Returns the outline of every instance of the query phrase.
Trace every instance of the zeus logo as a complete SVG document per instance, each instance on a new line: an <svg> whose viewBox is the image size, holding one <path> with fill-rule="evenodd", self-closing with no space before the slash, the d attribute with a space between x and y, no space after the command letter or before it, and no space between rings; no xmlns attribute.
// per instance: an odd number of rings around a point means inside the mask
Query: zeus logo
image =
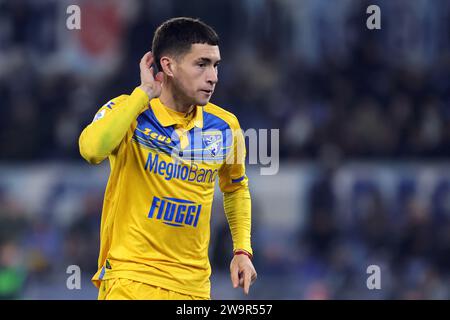
<svg viewBox="0 0 450 320"><path fill-rule="evenodd" d="M153 199L151 207L147 218L154 218L158 220L162 220L166 224L171 226L180 227L188 226L197 227L202 205L198 205L191 201L180 199L175 198L163 197L162 199L155 196Z"/></svg>
<svg viewBox="0 0 450 320"><path fill-rule="evenodd" d="M172 140L170 139L172 138L167 137L156 132L149 128L145 128L145 130L144 131L137 129L147 136L154 140L158 140L160 142L167 143L165 144L170 144Z"/></svg>

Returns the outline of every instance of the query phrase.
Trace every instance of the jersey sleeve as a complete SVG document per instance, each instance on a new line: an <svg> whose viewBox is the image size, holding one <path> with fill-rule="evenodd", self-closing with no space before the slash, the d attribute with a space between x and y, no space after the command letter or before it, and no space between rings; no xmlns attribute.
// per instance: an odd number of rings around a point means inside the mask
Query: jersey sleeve
<svg viewBox="0 0 450 320"><path fill-rule="evenodd" d="M245 166L246 149L244 137L237 118L234 118L230 125L231 129L229 135L233 141L231 149L229 153L227 153L226 160L219 171L219 187L223 193L236 191L235 190L248 188L248 179L246 175Z"/></svg>
<svg viewBox="0 0 450 320"><path fill-rule="evenodd" d="M104 118L108 115L110 114L110 112L121 106L128 96L129 95L123 95L119 96L112 99L99 108L93 119L91 123L93 123Z"/></svg>
<svg viewBox="0 0 450 320"><path fill-rule="evenodd" d="M117 149L125 136L127 131L140 113L148 106L149 99L146 93L141 88L136 88L131 95L122 95L111 100L100 108L95 115L92 122L83 130L80 136L79 141L80 155L90 163L97 164L101 162L110 155L113 151Z"/></svg>
<svg viewBox="0 0 450 320"><path fill-rule="evenodd" d="M219 184L220 188L223 193L223 201L225 214L230 228L233 242L233 251L240 250L244 250L253 255L251 243L251 198L248 183L248 179L245 172L245 159L246 153L244 136L237 119L234 119L231 125L232 129L231 135L233 142L230 154L226 156L226 161L219 171Z"/></svg>

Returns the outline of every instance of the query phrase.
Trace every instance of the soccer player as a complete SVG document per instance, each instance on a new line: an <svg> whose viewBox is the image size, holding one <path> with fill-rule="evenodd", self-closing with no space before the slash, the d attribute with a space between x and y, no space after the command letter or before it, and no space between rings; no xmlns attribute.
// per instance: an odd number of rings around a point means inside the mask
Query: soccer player
<svg viewBox="0 0 450 320"><path fill-rule="evenodd" d="M216 32L201 20L182 17L165 21L155 32L151 52L147 52L140 61L141 84L129 95L122 95L111 100L99 109L92 122L82 132L79 139L80 154L90 163L97 164L108 158L111 170L104 198L100 235L101 241L97 272L92 280L99 289L99 299L210 299L210 279L211 269L208 256L210 233L210 217L216 177L224 198L224 207L233 242L233 257L230 264L231 281L234 288L241 286L246 294L257 276L252 260L251 233L251 201L244 164L245 154L244 139L237 118L231 113L209 102L218 81L218 65L220 61L219 42Z"/></svg>

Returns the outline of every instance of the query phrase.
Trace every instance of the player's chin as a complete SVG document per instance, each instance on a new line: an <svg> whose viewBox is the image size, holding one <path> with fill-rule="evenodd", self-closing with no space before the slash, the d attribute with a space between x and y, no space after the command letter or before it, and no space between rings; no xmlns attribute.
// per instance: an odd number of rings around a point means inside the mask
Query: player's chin
<svg viewBox="0 0 450 320"><path fill-rule="evenodd" d="M203 106L207 104L210 100L211 99L211 95L207 95L203 93L199 94L201 95L197 95L196 100L196 105Z"/></svg>
<svg viewBox="0 0 450 320"><path fill-rule="evenodd" d="M197 105L206 105L210 100L214 92L214 90L198 90L196 94Z"/></svg>

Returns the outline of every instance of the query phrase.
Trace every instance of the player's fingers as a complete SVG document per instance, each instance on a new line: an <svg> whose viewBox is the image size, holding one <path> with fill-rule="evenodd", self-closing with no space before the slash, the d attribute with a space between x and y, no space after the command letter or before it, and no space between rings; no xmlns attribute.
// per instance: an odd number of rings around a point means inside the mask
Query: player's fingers
<svg viewBox="0 0 450 320"><path fill-rule="evenodd" d="M237 287L239 284L239 279L238 268L237 266L232 264L230 268L230 270L231 280L234 288L238 288Z"/></svg>
<svg viewBox="0 0 450 320"><path fill-rule="evenodd" d="M146 66L144 67L150 68L150 67L153 62L154 58L153 59L153 54L149 50L142 58L140 63L142 67Z"/></svg>
<svg viewBox="0 0 450 320"><path fill-rule="evenodd" d="M253 271L252 273L251 280L251 284L253 284L257 279L257 275L256 271Z"/></svg>
<svg viewBox="0 0 450 320"><path fill-rule="evenodd" d="M247 296L248 295L251 282L251 271L247 269L243 271L244 275L243 277L244 279L244 292Z"/></svg>
<svg viewBox="0 0 450 320"><path fill-rule="evenodd" d="M155 77L155 81L156 80L159 82L163 82L163 72L158 72Z"/></svg>
<svg viewBox="0 0 450 320"><path fill-rule="evenodd" d="M150 52L146 52L148 53L145 53L143 57L141 58L140 63L141 66L145 66L146 64L147 58L148 60L148 54L149 56Z"/></svg>

